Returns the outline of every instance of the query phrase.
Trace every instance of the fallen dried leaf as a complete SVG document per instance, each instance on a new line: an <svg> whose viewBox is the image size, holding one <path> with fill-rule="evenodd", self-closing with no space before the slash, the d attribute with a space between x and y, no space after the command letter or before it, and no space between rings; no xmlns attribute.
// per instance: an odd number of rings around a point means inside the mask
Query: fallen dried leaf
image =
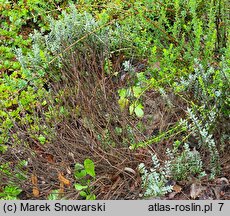
<svg viewBox="0 0 230 216"><path fill-rule="evenodd" d="M180 193L182 189L182 187L176 184L176 185L173 186L173 191L177 192L175 193Z"/></svg>
<svg viewBox="0 0 230 216"><path fill-rule="evenodd" d="M221 184L226 183L224 184L229 184L229 182L227 178L223 177L222 178L218 178L216 181L217 184Z"/></svg>
<svg viewBox="0 0 230 216"><path fill-rule="evenodd" d="M220 195L223 196L225 195L225 191L220 191Z"/></svg>
<svg viewBox="0 0 230 216"><path fill-rule="evenodd" d="M54 164L54 159L53 155L47 154L46 157L47 161L50 163Z"/></svg>
<svg viewBox="0 0 230 216"><path fill-rule="evenodd" d="M33 174L32 173L31 179L33 187L32 192L34 196L34 197L38 197L40 193L38 187L37 188L38 181L37 176Z"/></svg>
<svg viewBox="0 0 230 216"><path fill-rule="evenodd" d="M177 193L178 192L171 192L168 197L169 199L173 199Z"/></svg>
<svg viewBox="0 0 230 216"><path fill-rule="evenodd" d="M200 184L198 185L194 183L193 183L190 188L190 197L193 199L197 199L195 198L199 197L200 193L202 192L203 188Z"/></svg>
<svg viewBox="0 0 230 216"><path fill-rule="evenodd" d="M63 194L64 192L64 183L62 182L60 182L59 194Z"/></svg>
<svg viewBox="0 0 230 216"><path fill-rule="evenodd" d="M66 170L69 175L72 174L71 169L69 166L66 168Z"/></svg>
<svg viewBox="0 0 230 216"><path fill-rule="evenodd" d="M32 190L34 197L39 197L40 192L39 191L37 187L33 187L33 192Z"/></svg>
<svg viewBox="0 0 230 216"><path fill-rule="evenodd" d="M136 173L132 168L126 167L125 166L124 171L134 174L135 176L136 174Z"/></svg>
<svg viewBox="0 0 230 216"><path fill-rule="evenodd" d="M33 174L32 173L31 180L33 185L36 186L37 186L38 180L37 181L37 176Z"/></svg>
<svg viewBox="0 0 230 216"><path fill-rule="evenodd" d="M68 187L70 186L70 181L64 177L62 173L59 173L58 176L59 181Z"/></svg>

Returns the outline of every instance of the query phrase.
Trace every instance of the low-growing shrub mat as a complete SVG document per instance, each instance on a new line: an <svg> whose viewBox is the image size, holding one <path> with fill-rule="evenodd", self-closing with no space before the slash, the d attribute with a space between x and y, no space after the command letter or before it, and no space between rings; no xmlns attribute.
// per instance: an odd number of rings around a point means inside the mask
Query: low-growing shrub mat
<svg viewBox="0 0 230 216"><path fill-rule="evenodd" d="M76 10L74 5L68 7L67 2L46 5L46 1L25 1L19 6L16 2L6 1L1 8L3 21L1 31L4 35L1 45L2 57L0 64L1 93L0 162L0 198L39 199L49 199L53 192L59 193L53 199L83 199L78 190L86 185L76 185L75 168L78 163L83 164L86 160L93 161L96 171L96 179L91 168L89 177L91 198L104 199L146 199L145 193L166 194L160 197L155 195L154 199L230 199L229 135L228 64L228 24L227 1L211 1L206 3L193 1L184 6L180 1L151 4L151 1L130 3L125 1L107 2L93 6L83 4ZM165 174L160 173L170 159L166 153L166 149L174 150L174 143L180 144L174 158L179 168L173 171L185 180L176 180ZM184 120L188 125L184 134L174 128L180 120ZM137 167L144 165L147 174L152 174L150 184L144 184L149 181L147 175L141 175ZM153 165L152 153L160 165L157 171ZM186 144L193 132L196 137L192 142ZM153 181L156 176L162 179L163 184L159 185L157 181ZM41 30L41 34L37 32L32 36L28 36L34 29ZM54 21L44 19L48 11ZM111 24L116 18L118 22L116 27ZM200 178L203 170L208 176ZM168 193L167 186L172 186L172 191ZM106 27L101 23L107 23L111 25ZM20 62L16 61L15 51ZM136 143L137 149L131 149ZM185 143L188 148L183 150ZM61 11L67 7L67 12ZM199 155L195 161L194 155ZM198 163L198 169L193 165ZM192 159L193 164L187 159Z"/></svg>
<svg viewBox="0 0 230 216"><path fill-rule="evenodd" d="M151 153L156 153L163 161L166 156L164 149L170 146L173 140L179 137L172 137L166 141L162 141L145 148L139 148L136 150L130 150L128 146L117 145L117 146L108 145L104 146L94 138L96 131L100 131L102 126L97 124L99 118L101 118L96 109L87 109L86 105L84 116L94 116L95 119L91 118L93 125L97 127L90 129L81 124L78 118L72 116L56 124L56 137L54 141L43 145L41 143L32 141L27 145L20 145L9 148L7 152L2 156L1 161L9 162L12 169L18 159L27 159L29 162L27 169L28 180L21 182L20 186L23 190L19 197L21 199L47 199L48 195L54 190L59 190L60 198L67 199L81 199L79 192L74 189L73 184L77 181L74 178L74 165L78 162L82 163L85 158L89 158L95 163L97 179L91 183L92 191L98 199L106 199L110 200L121 199L130 199L128 200L144 199L141 184L141 178L137 169L138 166L143 160L147 167L152 165ZM230 189L227 180L230 176L229 165L229 155L226 153L221 156L222 167L222 175L211 181L205 178L198 182L193 179L186 181L174 182L175 186L174 191L162 197L148 198L151 199L191 199L191 194L192 186L196 185L199 192L196 199L230 199ZM154 92L148 92L145 97L146 115L151 117L154 113L155 118L150 121L145 117L141 121L146 128L145 132L139 134L136 140L142 140L155 132L167 129L168 125L173 124L184 116L183 103L178 98L174 97L174 108L169 108L160 95ZM101 104L108 111L114 114L115 109L119 115L113 100L109 100ZM116 121L121 125L129 124L134 126L139 120L130 117L128 120L127 118ZM34 196L34 185L32 179L35 175L37 179L37 188L39 191L39 196ZM61 185L59 177L60 173L63 177L71 182L68 186ZM11 177L13 181L18 183L18 179ZM4 177L2 174L0 182L4 182ZM94 102L97 103L98 99L96 96ZM83 100L81 100L82 107L84 107ZM180 189L176 189L177 185Z"/></svg>

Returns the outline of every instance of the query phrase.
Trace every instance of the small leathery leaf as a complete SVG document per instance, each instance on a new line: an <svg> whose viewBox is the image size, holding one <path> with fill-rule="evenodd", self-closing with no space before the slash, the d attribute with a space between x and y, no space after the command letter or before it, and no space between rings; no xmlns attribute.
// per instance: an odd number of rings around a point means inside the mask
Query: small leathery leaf
<svg viewBox="0 0 230 216"><path fill-rule="evenodd" d="M180 186L176 184L173 186L173 191L177 192L175 193L180 193L182 189L181 186Z"/></svg>
<svg viewBox="0 0 230 216"><path fill-rule="evenodd" d="M39 191L37 187L33 187L33 196L35 197L39 197L40 192Z"/></svg>
<svg viewBox="0 0 230 216"><path fill-rule="evenodd" d="M59 173L58 176L59 181L65 185L69 187L70 185L70 181L64 177L62 173Z"/></svg>

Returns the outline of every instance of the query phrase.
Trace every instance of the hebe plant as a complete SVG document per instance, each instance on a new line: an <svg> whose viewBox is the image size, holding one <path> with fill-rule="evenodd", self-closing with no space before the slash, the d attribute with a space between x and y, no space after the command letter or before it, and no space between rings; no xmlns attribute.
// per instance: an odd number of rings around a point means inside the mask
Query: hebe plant
<svg viewBox="0 0 230 216"><path fill-rule="evenodd" d="M185 180L189 180L192 176L194 177L201 178L206 175L203 169L203 164L199 152L195 150L190 150L188 143L184 143L183 147L183 151L180 151L179 148L181 145L181 141L176 141L173 146L172 150L166 148L166 154L168 159L161 163L160 163L158 158L156 154L152 155L152 160L153 164L149 171L142 162L139 166L139 170L141 175L142 181L142 186L144 190L144 196L148 197L151 196L155 197L157 196L161 196L167 193L172 191L172 186L167 184L171 180L178 181Z"/></svg>
<svg viewBox="0 0 230 216"><path fill-rule="evenodd" d="M142 181L142 186L145 192L144 191L144 196L148 197L151 196L155 197L157 196L161 196L172 190L172 186L168 186L166 185L167 181L167 177L170 173L169 174L170 171L166 165L166 167L162 166L161 165L156 155L153 155L152 158L153 165L150 170L150 171L147 170L143 162L139 166L139 170L142 176L141 175Z"/></svg>
<svg viewBox="0 0 230 216"><path fill-rule="evenodd" d="M191 108L188 108L188 131L194 135L198 141L201 148L208 151L210 156L210 166L211 172L213 177L220 172L219 161L219 151L225 148L227 140L229 140L228 120L229 112L229 101L228 97L229 93L229 69L227 65L227 61L223 57L222 60L217 67L210 66L206 68L195 58L195 64L194 73L189 75L188 77L183 77L180 82L175 85L175 92L181 92L185 91L193 94L192 97L196 100L196 104L194 103L191 104ZM219 139L215 138L218 133Z"/></svg>
<svg viewBox="0 0 230 216"><path fill-rule="evenodd" d="M206 175L204 171L203 170L203 163L200 154L195 148L191 150L188 144L184 142L183 149L180 153L179 147L183 144L179 141L175 141L173 146L173 150L167 149L166 151L168 158L170 166L169 165L171 172L171 178L178 181L183 180L188 180L191 176L200 178Z"/></svg>
<svg viewBox="0 0 230 216"><path fill-rule="evenodd" d="M188 110L189 117L191 120L191 124L189 125L190 129L190 132L196 136L199 141L199 146L208 151L210 155L210 161L209 166L211 170L211 174L210 178L214 178L216 175L220 173L219 154L215 140L214 141L213 136L209 129L211 124L207 119L207 121L204 125L203 123L202 125L201 118L199 118L195 115L193 110L189 109Z"/></svg>

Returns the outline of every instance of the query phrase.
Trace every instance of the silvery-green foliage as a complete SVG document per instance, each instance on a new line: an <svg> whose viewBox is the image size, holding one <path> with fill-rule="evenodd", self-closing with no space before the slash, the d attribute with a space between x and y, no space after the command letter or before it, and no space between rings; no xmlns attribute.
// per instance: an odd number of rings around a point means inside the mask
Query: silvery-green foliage
<svg viewBox="0 0 230 216"><path fill-rule="evenodd" d="M26 66L26 62L22 53L22 50L20 49L15 49L15 53L17 57L17 58L21 65L24 70Z"/></svg>
<svg viewBox="0 0 230 216"><path fill-rule="evenodd" d="M32 80L36 79L36 77L41 77L45 75L45 72L48 65L49 60L52 58L47 49L45 46L45 39L43 35L39 32L36 30L34 30L34 34L30 34L30 36L33 42L32 45L31 52L28 52L26 56L23 54L21 49L16 49L15 51L17 58L20 63L22 67L22 72L25 78Z"/></svg>
<svg viewBox="0 0 230 216"><path fill-rule="evenodd" d="M123 65L124 69L124 71L129 72L133 72L134 71L134 67L131 63L129 59L128 61L124 61Z"/></svg>
<svg viewBox="0 0 230 216"><path fill-rule="evenodd" d="M95 49L99 48L99 50L104 51L112 51L119 46L123 45L128 42L124 36L124 30L114 21L114 29L109 25L105 25L102 20L96 20L92 14L86 12L82 13L78 12L74 5L70 5L70 12L63 11L61 19L57 20L50 18L50 32L45 38L46 44L46 48L54 54L62 52L66 48L74 43L76 43L74 47L80 50L87 48L85 45L91 46ZM81 39L86 36L87 35L86 39ZM126 46L122 46L123 48Z"/></svg>
<svg viewBox="0 0 230 216"><path fill-rule="evenodd" d="M203 163L201 157L199 153L196 149L190 150L188 143L184 143L182 151L180 152L178 148L181 144L180 141L176 141L173 146L173 150L167 149L166 153L168 157L168 161L170 161L170 165L171 177L176 180L183 180L187 179L192 176L196 176L200 178L204 176L205 174L203 170Z"/></svg>
<svg viewBox="0 0 230 216"><path fill-rule="evenodd" d="M219 154L216 145L215 141L212 134L210 134L210 126L209 121L207 121L204 123L197 117L192 109L188 108L188 114L190 121L191 119L190 127L190 131L198 137L198 139L200 147L202 147L209 150L210 156L210 162L211 174L211 178L215 176L220 170L219 163ZM213 119L213 114L214 113L210 114L210 118Z"/></svg>
<svg viewBox="0 0 230 216"><path fill-rule="evenodd" d="M73 4L70 9L71 11L72 12L68 13L64 11L62 14L62 18L59 20L55 20L51 18L50 19L50 26L51 30L47 37L46 38L46 46L53 54L63 51L63 49L70 45L74 42L80 39L86 34L91 32L97 28L99 27L100 23L95 21L91 14L84 12L86 13L80 14L75 8ZM100 31L96 33L98 34L92 34L86 38L88 39L86 40L93 40L102 42L105 41L105 34L100 34ZM78 47L79 47L83 44L82 43L78 43ZM101 31L105 31L104 27Z"/></svg>
<svg viewBox="0 0 230 216"><path fill-rule="evenodd" d="M179 89L184 92L190 92L197 103L192 103L192 108L188 108L188 116L187 123L188 121L187 129L192 135L196 137L200 147L209 152L210 157L210 161L209 165L211 170L212 177L218 173L220 169L218 161L219 161L219 154L218 149L224 149L224 145L229 142L229 126L228 122L229 116L229 93L230 95L229 86L230 81L229 70L229 62L222 56L221 62L215 66L208 65L204 66L198 59L194 59L194 72L187 77L183 77L179 83L177 83L176 89ZM215 138L215 134L219 134L217 139Z"/></svg>
<svg viewBox="0 0 230 216"><path fill-rule="evenodd" d="M166 185L167 181L167 176L169 174L165 172L168 171L163 169L165 168L161 168L159 161L156 155L153 155L152 158L153 165L149 172L143 163L140 164L139 167L140 172L142 176L141 175L142 181L142 186L145 191L144 194L144 196L148 197L152 196L154 197L163 195L171 191L172 190L172 186L170 186Z"/></svg>
<svg viewBox="0 0 230 216"><path fill-rule="evenodd" d="M78 55L80 59L90 59L86 56L96 56L102 60L110 58L112 53L116 53L122 46L122 49L129 50L132 45L132 41L128 41L123 28L114 21L113 26L104 24L102 20L96 20L92 14L86 12L82 13L78 12L74 5L70 5L68 11L63 11L58 20L50 17L49 19L50 27L50 31L45 36L43 32L34 31L34 34L30 35L32 39L32 52L25 57L23 62L19 51L18 54L18 58L20 58L20 62L26 66L24 67L35 72L42 69L45 72L50 73L50 67L52 67L52 71L58 70L62 67L63 59L68 65L73 53L76 59ZM27 66L23 63L27 62Z"/></svg>
<svg viewBox="0 0 230 216"><path fill-rule="evenodd" d="M164 195L172 190L172 186L166 184L171 179L178 181L182 180L186 180L193 176L201 178L207 174L203 170L203 163L200 154L196 149L190 150L189 146L186 142L183 146L182 151L179 151L179 146L182 144L178 141L176 141L173 146L173 149L171 150L167 148L166 153L168 159L161 163L156 155L152 155L152 167L148 170L142 162L139 166L139 170L141 174L142 182L142 186L145 191L144 196L148 197L151 196L155 197Z"/></svg>
<svg viewBox="0 0 230 216"><path fill-rule="evenodd" d="M180 81L176 85L182 87L183 91L191 91L193 94L195 99L197 99L199 103L202 103L206 109L211 109L213 106L213 104L216 104L216 109L220 109L229 91L228 87L230 79L229 74L229 69L226 61L223 57L219 67L214 68L214 67L209 65L208 67L204 68L204 66L200 63L198 59L194 59L194 72L189 74L188 77L182 77Z"/></svg>
<svg viewBox="0 0 230 216"><path fill-rule="evenodd" d="M21 50L16 50L17 57L23 67L23 72L30 80L34 80L48 74L54 78L60 77L54 72L59 70L62 66L62 60L64 59L68 62L70 59L71 53L76 52L83 58L91 52L92 53L96 50L102 54L100 55L106 55L106 51L110 43L109 44L108 38L110 38L111 28L106 27L100 28L101 24L100 21L96 21L91 14L85 12L81 14L77 10L74 5L71 5L68 13L64 11L63 12L59 20L56 20L50 17L50 32L46 35L44 35L44 32L40 32L35 30L30 36L32 40L32 47L31 52L27 53L27 55L23 55ZM92 33L95 29L99 29L96 32ZM51 64L50 64L53 59L56 60ZM87 35L83 40L82 38ZM72 46L75 42L76 44Z"/></svg>

